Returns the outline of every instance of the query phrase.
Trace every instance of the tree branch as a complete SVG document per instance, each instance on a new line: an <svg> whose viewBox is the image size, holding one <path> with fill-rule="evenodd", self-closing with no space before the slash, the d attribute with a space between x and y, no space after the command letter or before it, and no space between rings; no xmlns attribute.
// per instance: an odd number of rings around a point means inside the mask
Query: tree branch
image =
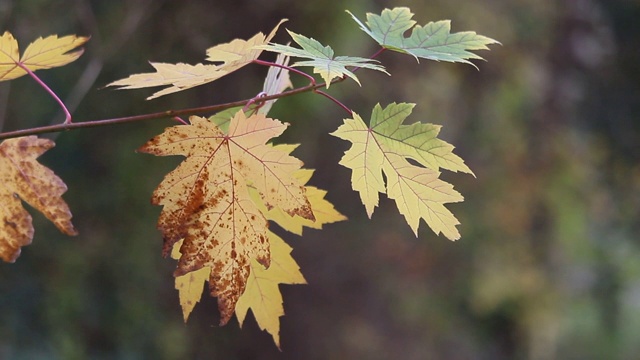
<svg viewBox="0 0 640 360"><path fill-rule="evenodd" d="M215 112L238 106L243 106L251 101L255 101L254 97L245 100L209 106L166 111L125 117L86 121L82 122L65 123L33 128L0 133L0 140L24 136L65 131L79 129L120 124L140 121L170 118L178 116L194 115L199 114ZM321 84L309 85L269 96L262 97L260 100L265 101L287 97L307 92L311 92L319 88L327 86L325 82ZM344 80L343 78L332 81L332 84L340 82Z"/></svg>

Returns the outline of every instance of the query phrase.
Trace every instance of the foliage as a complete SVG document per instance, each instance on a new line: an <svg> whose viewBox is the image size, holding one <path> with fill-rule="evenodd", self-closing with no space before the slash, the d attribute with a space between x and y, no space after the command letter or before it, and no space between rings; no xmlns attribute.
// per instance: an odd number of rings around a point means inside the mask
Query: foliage
<svg viewBox="0 0 640 360"><path fill-rule="evenodd" d="M379 104L374 108L368 128L359 115L354 113L354 118L345 120L343 125L331 134L353 143L352 147L346 152L340 164L353 170L351 180L353 189L358 192L370 218L378 202L378 193L386 193L391 198L395 200L399 210L417 236L419 221L423 218L436 234L442 233L451 240L459 239L460 235L455 226L460 223L442 204L462 201L463 197L449 184L438 179L440 168L471 173L461 158L452 153L453 147L445 142L436 138L440 128L431 124L415 123L411 125L402 125L403 120L411 113L414 104L391 104L383 109ZM417 161L421 166L412 165L407 158ZM387 180L386 187L383 172Z"/></svg>
<svg viewBox="0 0 640 360"><path fill-rule="evenodd" d="M34 234L31 217L22 206L19 197L41 212L63 232L68 235L77 235L76 231L71 222L71 212L61 196L67 189L66 184L49 169L36 162L37 157L54 146L53 141L46 139L40 139L35 136L29 136L20 138L6 140L0 143L0 199L2 205L0 209L0 259L9 262L14 262L20 254L22 246L30 245Z"/></svg>
<svg viewBox="0 0 640 360"><path fill-rule="evenodd" d="M83 53L82 49L70 52L88 41L89 37L66 36L58 38L58 35L52 35L45 38L38 38L27 47L22 56L19 56L19 51L18 44L12 34L7 31L0 38L0 81L12 80L27 74L30 71L34 71L42 69L49 69L66 65L78 59Z"/></svg>
<svg viewBox="0 0 640 360"><path fill-rule="evenodd" d="M233 103L203 108L183 110L179 113L192 115L187 122L176 116L180 124L166 129L137 150L159 156L181 155L185 160L166 176L153 193L152 203L163 207L157 224L164 240L163 256L171 255L179 261L174 274L185 321L200 298L204 282L208 282L210 294L217 297L222 326L236 313L241 326L250 308L260 327L269 332L279 348L279 317L284 314L278 284L300 284L305 282L287 244L268 228L270 221L293 233L301 234L303 227L320 228L325 224L346 220L324 197L325 191L306 185L313 171L302 168L302 162L290 154L296 146L269 143L284 132L289 124L267 117L268 109L277 98L311 91L326 97L352 115L332 135L352 142L340 163L352 170L352 188L358 192L370 218L382 192L394 201L417 237L420 219L424 219L436 234L442 233L451 240L460 239L457 220L444 204L464 200L453 186L439 179L440 169L473 173L453 151L453 146L437 138L440 127L430 124L403 124L414 104L392 103L386 107L375 106L368 127L360 116L332 96L318 89L350 78L361 84L354 72L362 68L386 72L373 58L386 49L428 59L467 63L479 57L470 51L484 49L497 41L471 32L450 34L448 20L415 27L409 39L402 35L415 24L407 8L385 9L381 15L367 14L369 29L354 17L355 22L381 45L380 51L370 58L335 56L332 49L311 38L289 31L290 36L302 49L270 42L285 19L278 23L267 37L260 32L248 40L237 39L208 49L206 60L212 64L151 63L157 72L133 75L107 85L125 89L166 86L147 99L152 99L212 82L251 63L271 66L263 92L237 106ZM36 164L34 159L54 143L29 136L4 141L0 146L1 169L11 175L6 182L17 185L1 194L6 204L0 256L6 261L14 261L21 247L29 243L33 234L28 216L13 195L18 194L45 214L65 233L74 234L69 209L60 197L67 187L52 172ZM6 58L0 65L5 81L28 73L55 97L68 115L62 126L31 130L30 134L122 122L118 119L73 124L66 106L32 72L36 70L64 65L78 58L82 51L68 52L87 41L84 37L51 37L35 40L18 60L17 43L8 32L0 40L0 48ZM308 86L290 90L289 70L310 79ZM280 54L275 64L257 60L264 49ZM317 85L314 78L295 69L308 65L326 82ZM224 109L208 119L194 114ZM168 111L147 118L174 116L178 112ZM288 65L288 56L309 59ZM142 117L132 117L124 120L138 121ZM23 191L31 186L33 194Z"/></svg>

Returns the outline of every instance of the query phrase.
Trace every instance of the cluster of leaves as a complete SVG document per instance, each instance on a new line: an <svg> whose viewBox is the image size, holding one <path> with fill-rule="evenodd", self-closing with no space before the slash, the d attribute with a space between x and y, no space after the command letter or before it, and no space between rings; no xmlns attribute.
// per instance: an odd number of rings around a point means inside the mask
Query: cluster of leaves
<svg viewBox="0 0 640 360"><path fill-rule="evenodd" d="M307 90L326 96L347 110L350 116L331 134L352 143L339 163L352 170L351 182L371 218L382 192L392 199L417 237L420 218L437 234L441 233L451 240L460 239L457 220L444 204L462 201L463 197L449 184L439 179L440 169L474 174L453 151L453 146L437 138L440 126L418 123L403 125L415 105L405 103L374 106L368 125L359 115L319 89L348 78L360 83L354 72L362 68L388 73L375 59L335 55L332 49L311 38L289 31L291 38L300 48L271 42L283 20L267 35L259 33L247 40L238 39L207 49L207 63L187 64L150 63L156 72L133 75L107 85L127 89L164 86L151 99L208 83L252 63L270 65L263 91L243 107L227 109L210 117L191 116L188 122L167 128L137 150L158 156L182 155L186 159L165 177L153 193L152 202L163 207L157 224L164 240L163 254L178 260L174 274L185 321L201 297L206 281L211 295L217 298L222 324L226 324L235 313L241 326L250 308L260 327L270 333L279 347L279 317L284 314L279 284L300 284L305 282L287 244L269 228L270 221L290 232L301 235L303 227L320 228L325 224L347 219L325 199L325 191L307 184L313 172L291 155L296 145L269 143L284 132L288 124L268 117L268 112L276 98L286 95L291 86L289 72L301 74L311 80ZM54 145L52 141L29 136L5 141L0 144L0 169L3 182L0 186L0 255L4 261L15 261L22 246L29 244L33 236L30 216L21 206L18 196L43 213L64 233L75 234L68 207L61 198L67 187L52 171L35 162L35 158ZM417 27L408 8L384 9L380 15L368 14L365 24L351 14L361 29L380 44L380 51L390 50L425 59L469 63L469 59L480 59L472 50L485 49L496 41L472 32L450 33L449 21L432 22ZM32 71L64 65L76 59L82 51L71 52L89 39L73 36L38 39L19 57L17 43L8 32L0 40L0 80L8 80L27 74L39 81ZM268 63L257 59L264 50L279 53L276 62ZM298 71L295 67L311 67L325 82L318 85L312 76ZM289 57L306 59L289 65Z"/></svg>

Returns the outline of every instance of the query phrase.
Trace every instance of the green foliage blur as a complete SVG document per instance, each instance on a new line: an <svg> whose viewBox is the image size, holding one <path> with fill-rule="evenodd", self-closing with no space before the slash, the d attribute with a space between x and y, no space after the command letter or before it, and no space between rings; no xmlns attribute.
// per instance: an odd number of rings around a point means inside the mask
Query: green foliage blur
<svg viewBox="0 0 640 360"><path fill-rule="evenodd" d="M443 124L442 135L478 176L443 173L467 199L449 207L461 221L462 239L454 243L431 233L423 222L417 240L392 202L384 198L370 221L350 186L350 172L337 164L348 144L329 135L345 117L344 111L318 95L307 94L278 101L270 114L292 124L281 140L302 144L295 154L317 171L311 183L329 191L328 199L351 220L306 233L302 239L285 233L309 286L283 286L286 316L281 319L282 353L277 350L268 334L261 332L251 317L240 330L235 320L219 328L215 298L204 298L184 325L172 277L175 260L161 258L161 237L155 226L160 209L148 202L154 188L181 159L151 157L134 150L173 122L162 120L52 134L58 145L40 159L65 180L70 190L64 196L72 210L79 237L66 237L34 211L35 237L15 264L0 264L0 359L568 359L634 359L640 352L640 195L640 4L633 0L432 0L263 1L95 0L0 0L0 31L10 30L24 47L37 36L75 34L93 36L80 60L62 68L37 73L70 105L76 122L219 103L252 97L259 92L267 69L256 64L208 85L151 101L144 101L154 90L117 91L101 87L128 74L151 71L147 61L199 63L207 47L270 30L281 18L291 19L284 26L333 47L337 55L370 56L377 48L343 10L348 9L358 16L397 6L410 6L418 23L451 18L454 31L473 30L503 43L480 53L488 62L476 62L479 71L468 65L421 61L388 51L379 58L393 76L370 72L357 73L364 87L348 81L331 87L330 92L366 119L376 103L417 102L411 120ZM0 122L6 131L61 122L63 118L53 100L28 77L0 84ZM275 41L287 43L286 31L280 31ZM305 79L293 76L295 86L305 85Z"/></svg>

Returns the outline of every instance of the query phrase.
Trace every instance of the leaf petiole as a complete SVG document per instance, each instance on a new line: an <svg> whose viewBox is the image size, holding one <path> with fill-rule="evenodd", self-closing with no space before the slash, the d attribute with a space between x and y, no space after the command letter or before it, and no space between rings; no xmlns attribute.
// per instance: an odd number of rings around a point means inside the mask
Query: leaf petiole
<svg viewBox="0 0 640 360"><path fill-rule="evenodd" d="M343 109L351 116L353 112L345 105L334 97L323 91L314 88L313 92L323 96L327 98L339 106Z"/></svg>
<svg viewBox="0 0 640 360"><path fill-rule="evenodd" d="M269 62L257 59L252 61L255 63L261 65L268 66L272 66L282 68L295 73L302 76L306 78L310 81L310 86L314 86L316 85L316 81L314 77L308 74L289 66L283 65L277 63Z"/></svg>
<svg viewBox="0 0 640 360"><path fill-rule="evenodd" d="M41 86L56 100L62 109L65 114L65 119L64 124L72 124L72 118L70 112L60 98L56 95L54 91L47 86L37 75L27 67L19 62L16 62L16 65L24 70Z"/></svg>

